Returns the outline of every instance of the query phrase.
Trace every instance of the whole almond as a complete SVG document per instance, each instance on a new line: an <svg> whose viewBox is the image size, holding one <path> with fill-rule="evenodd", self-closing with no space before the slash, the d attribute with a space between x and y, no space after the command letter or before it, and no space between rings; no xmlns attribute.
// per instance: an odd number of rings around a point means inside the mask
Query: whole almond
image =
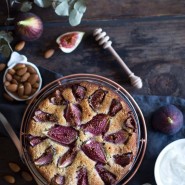
<svg viewBox="0 0 185 185"><path fill-rule="evenodd" d="M28 82L32 85L36 83L39 78L40 77L36 74L31 74L29 78L28 77Z"/></svg>
<svg viewBox="0 0 185 185"><path fill-rule="evenodd" d="M30 73L27 72L22 76L20 81L23 82L27 81L30 76Z"/></svg>
<svg viewBox="0 0 185 185"><path fill-rule="evenodd" d="M12 79L11 83L13 84L17 84L18 86L18 83L16 79Z"/></svg>
<svg viewBox="0 0 185 185"><path fill-rule="evenodd" d="M15 70L12 68L8 70L8 73L12 75L13 75L15 74Z"/></svg>
<svg viewBox="0 0 185 185"><path fill-rule="evenodd" d="M6 75L6 79L7 81L11 81L12 79L12 75L8 73Z"/></svg>
<svg viewBox="0 0 185 185"><path fill-rule="evenodd" d="M44 58L48 59L48 58L52 57L55 51L54 49L48 49L44 54Z"/></svg>
<svg viewBox="0 0 185 185"><path fill-rule="evenodd" d="M25 45L25 41L20 41L22 42L17 43L15 47L16 52L17 51L21 51L24 47Z"/></svg>
<svg viewBox="0 0 185 185"><path fill-rule="evenodd" d="M18 87L18 91L17 89L18 93L18 96L21 97L24 95L24 85L23 84L19 84Z"/></svg>
<svg viewBox="0 0 185 185"><path fill-rule="evenodd" d="M15 182L15 178L13 176L7 175L5 177L4 175L4 180L9 183L12 184L16 183Z"/></svg>
<svg viewBox="0 0 185 185"><path fill-rule="evenodd" d="M27 67L27 71L32 74L37 73L34 67L28 65Z"/></svg>
<svg viewBox="0 0 185 185"><path fill-rule="evenodd" d="M18 164L14 163L11 163L10 161L9 165L10 169L14 172L19 172L20 170L20 168Z"/></svg>
<svg viewBox="0 0 185 185"><path fill-rule="evenodd" d="M24 94L26 95L30 95L32 90L32 87L30 83L28 82L27 81L24 85Z"/></svg>
<svg viewBox="0 0 185 185"><path fill-rule="evenodd" d="M30 174L27 172L23 171L21 174L25 181L32 181L33 178L32 178L31 174Z"/></svg>
<svg viewBox="0 0 185 185"><path fill-rule="evenodd" d="M26 67L26 65L21 63L17 64L13 67L14 70L18 70Z"/></svg>
<svg viewBox="0 0 185 185"><path fill-rule="evenodd" d="M19 76L23 76L27 71L27 67L23 67L25 68L22 68L16 71L16 74Z"/></svg>
<svg viewBox="0 0 185 185"><path fill-rule="evenodd" d="M0 72L4 70L6 66L4 63L0 63Z"/></svg>
<svg viewBox="0 0 185 185"><path fill-rule="evenodd" d="M39 83L36 83L32 85L33 88L38 89L39 85Z"/></svg>
<svg viewBox="0 0 185 185"><path fill-rule="evenodd" d="M6 89L10 92L16 92L17 90L18 85L16 84L11 84L7 86Z"/></svg>
<svg viewBox="0 0 185 185"><path fill-rule="evenodd" d="M4 84L4 86L6 86L10 85L10 82L9 81L5 81Z"/></svg>
<svg viewBox="0 0 185 185"><path fill-rule="evenodd" d="M16 75L14 75L13 78L17 81L19 82L21 78L20 76Z"/></svg>
<svg viewBox="0 0 185 185"><path fill-rule="evenodd" d="M6 93L3 93L3 97L7 100L13 102L11 101L15 101L14 100L11 96Z"/></svg>

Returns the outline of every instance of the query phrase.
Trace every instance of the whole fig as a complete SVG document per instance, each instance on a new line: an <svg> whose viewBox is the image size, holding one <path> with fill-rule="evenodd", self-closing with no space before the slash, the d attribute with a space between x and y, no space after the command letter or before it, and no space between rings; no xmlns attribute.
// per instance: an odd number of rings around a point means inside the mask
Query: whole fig
<svg viewBox="0 0 185 185"><path fill-rule="evenodd" d="M15 29L16 33L20 38L21 39L27 41L33 41L37 39L42 35L43 29L43 24L41 19L36 15L32 13L22 13L18 15L15 20Z"/></svg>
<svg viewBox="0 0 185 185"><path fill-rule="evenodd" d="M182 128L183 124L183 115L181 111L175 106L171 104L169 105L168 105L161 107L155 111L152 117L152 124L153 128L166 134L167 134L171 135L176 133Z"/></svg>

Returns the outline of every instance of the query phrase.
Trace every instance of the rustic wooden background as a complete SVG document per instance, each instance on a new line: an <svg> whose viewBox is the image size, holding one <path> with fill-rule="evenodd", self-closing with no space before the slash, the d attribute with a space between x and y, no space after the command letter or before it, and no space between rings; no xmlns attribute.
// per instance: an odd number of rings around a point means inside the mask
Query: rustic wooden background
<svg viewBox="0 0 185 185"><path fill-rule="evenodd" d="M77 73L92 73L101 75L109 78L119 83L133 94L166 95L185 97L184 78L185 80L185 1L183 0L123 0L91 0L87 1L88 7L82 22L78 27L71 27L68 22L67 18L57 16L51 8L42 9L35 6L32 11L41 17L44 22L44 32L42 36L39 40L32 42L27 42L25 48L20 52L27 56L30 61L53 71L67 75ZM130 86L129 82L124 73L109 52L98 46L92 35L93 30L98 27L102 27L111 38L113 42L113 46L133 72L142 78L144 83L142 89L138 90ZM43 59L43 52L48 48L55 47L55 40L59 35L72 30L86 31L86 34L80 46L71 54L65 54L58 50L52 58L48 59ZM7 29L5 22L7 15L5 0L0 1L0 29ZM11 18L17 14L16 9L11 10ZM10 21L8 29L13 30L13 26Z"/></svg>

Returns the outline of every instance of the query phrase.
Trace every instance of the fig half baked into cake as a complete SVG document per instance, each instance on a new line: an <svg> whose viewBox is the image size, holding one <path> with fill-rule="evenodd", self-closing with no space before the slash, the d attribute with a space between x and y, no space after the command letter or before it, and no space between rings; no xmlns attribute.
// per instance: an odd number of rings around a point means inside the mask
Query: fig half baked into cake
<svg viewBox="0 0 185 185"><path fill-rule="evenodd" d="M48 182L48 184L57 185L112 185L117 183L121 180L123 176L127 174L133 163L137 152L138 138L138 127L136 123L132 112L129 106L124 99L110 89L102 85L86 81L75 83L63 86L57 89L46 98L40 102L33 114L29 124L27 136L29 144L29 153L32 160L38 171Z"/></svg>

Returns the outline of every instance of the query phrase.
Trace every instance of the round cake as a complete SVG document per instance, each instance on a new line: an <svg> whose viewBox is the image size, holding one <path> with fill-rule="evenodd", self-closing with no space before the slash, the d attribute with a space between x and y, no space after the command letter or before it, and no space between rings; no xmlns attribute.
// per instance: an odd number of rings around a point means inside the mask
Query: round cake
<svg viewBox="0 0 185 185"><path fill-rule="evenodd" d="M130 170L134 162L138 147L138 127L133 112L128 104L124 99L111 89L94 82L84 81L76 83L72 83L68 85L64 85L56 89L39 103L32 116L28 126L27 135L27 140L29 144L29 154L35 166L40 174L47 180L48 184L57 185L113 185L119 182Z"/></svg>

